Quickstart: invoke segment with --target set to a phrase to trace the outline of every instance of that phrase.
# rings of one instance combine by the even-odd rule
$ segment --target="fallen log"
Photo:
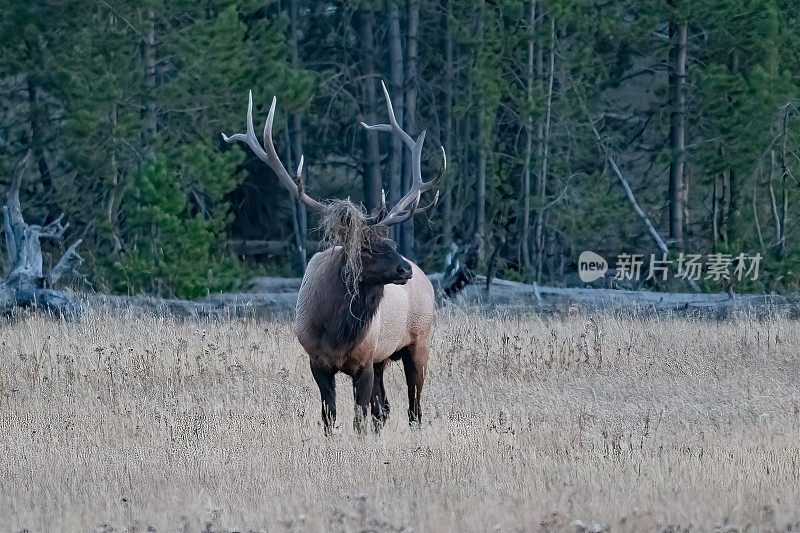
[[[457,309],[469,312],[486,313],[498,312],[555,314],[570,313],[577,311],[588,313],[620,313],[626,315],[655,314],[659,315],[672,314],[717,318],[722,318],[742,312],[763,316],[778,314],[795,318],[800,316],[800,295],[732,295],[725,293],[702,294],[694,293],[668,293],[647,291],[567,287],[552,287],[494,279],[488,292],[485,288],[486,277],[477,275],[475,282],[453,297],[445,297],[442,282],[445,278],[441,272],[428,275],[438,293],[438,304],[441,309]],[[68,305],[97,312],[130,312],[172,316],[189,319],[208,317],[278,317],[293,318],[300,282],[299,278],[255,278],[251,292],[213,294],[196,301],[157,298],[145,295],[123,296],[72,292],[68,290],[54,291],[53,298],[63,298]]]
[[[247,239],[230,239],[226,241],[226,246],[237,255],[247,256],[256,255],[277,255],[288,251],[294,244],[288,240],[269,240]],[[319,242],[309,241],[309,250],[317,250],[319,246]]]
[[[476,276],[475,283],[467,286],[454,297],[440,299],[443,306],[451,305],[474,310],[531,310],[536,312],[557,313],[575,311],[595,312],[654,313],[658,314],[673,313],[721,318],[735,313],[753,311],[760,315],[767,313],[778,313],[793,317],[800,317],[800,295],[708,293],[671,293],[650,291],[572,287],[551,287],[534,284],[527,284],[500,279],[494,279],[488,292],[485,288],[485,276]],[[437,273],[429,276],[436,288],[443,293],[442,274]]]

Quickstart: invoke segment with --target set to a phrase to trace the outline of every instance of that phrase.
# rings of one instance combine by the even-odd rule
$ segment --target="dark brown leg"
[[[359,434],[363,434],[366,430],[367,426],[367,417],[374,380],[374,374],[373,365],[371,364],[362,368],[352,375],[353,383],[355,406],[354,428]]]
[[[421,394],[427,369],[428,353],[427,340],[417,345],[405,349],[402,358],[408,390],[409,406],[408,415],[411,426],[420,426],[422,417],[421,404]]]
[[[320,390],[322,405],[322,418],[324,426],[324,432],[326,436],[332,436],[336,417],[335,371],[322,366],[317,366],[312,363],[311,368],[312,374]]]
[[[373,365],[374,379],[371,398],[370,402],[371,406],[373,423],[376,434],[381,430],[389,416],[390,408],[386,395],[383,382],[383,374],[388,362],[387,360]]]

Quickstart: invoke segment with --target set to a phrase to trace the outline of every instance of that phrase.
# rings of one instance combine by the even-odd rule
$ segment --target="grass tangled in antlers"
[[[388,240],[388,228],[368,223],[366,210],[362,206],[346,200],[334,200],[330,202],[323,214],[321,224],[323,235],[322,241],[325,247],[341,247],[343,258],[342,276],[349,295],[354,296],[358,294],[358,287],[363,269],[361,253],[362,249],[373,243]]]

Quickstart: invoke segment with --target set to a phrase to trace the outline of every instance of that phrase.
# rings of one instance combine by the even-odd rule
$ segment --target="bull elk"
[[[257,157],[273,170],[284,187],[296,198],[312,209],[321,212],[328,248],[312,257],[303,276],[296,309],[295,334],[309,356],[311,372],[320,390],[324,433],[331,436],[336,418],[335,373],[343,372],[352,377],[355,403],[354,427],[360,434],[365,430],[370,409],[375,430],[380,431],[388,417],[390,408],[384,388],[383,375],[389,360],[402,360],[408,389],[408,418],[413,427],[421,422],[421,396],[429,355],[429,341],[435,312],[434,291],[428,278],[418,266],[397,252],[395,243],[388,237],[388,228],[436,205],[439,193],[427,207],[419,207],[421,195],[433,187],[435,180],[422,182],[421,159],[425,131],[414,139],[398,125],[386,86],[382,83],[390,120],[389,124],[368,125],[362,122],[364,129],[397,134],[411,151],[412,182],[410,190],[387,212],[384,194],[381,208],[368,215],[362,208],[348,201],[338,200],[321,203],[306,194],[303,179],[303,157],[301,157],[294,181],[276,154],[271,133],[276,104],[273,98],[265,126],[262,146],[255,135],[252,117],[252,91],[249,96],[246,133],[222,137],[227,142],[241,141],[247,144]],[[446,155],[442,146],[443,162],[442,170],[446,169]]]

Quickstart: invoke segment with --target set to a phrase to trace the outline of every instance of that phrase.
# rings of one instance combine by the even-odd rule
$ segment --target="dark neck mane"
[[[384,292],[384,286],[360,283],[357,294],[354,296],[348,292],[341,275],[337,275],[330,301],[335,302],[331,311],[331,319],[326,328],[336,348],[350,350],[364,338],[368,327],[376,313]]]

